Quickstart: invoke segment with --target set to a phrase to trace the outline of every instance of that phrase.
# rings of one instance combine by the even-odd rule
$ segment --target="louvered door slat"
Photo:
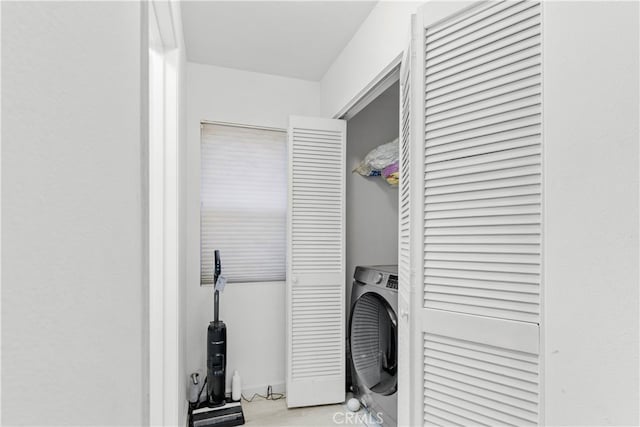
[[[527,2],[519,1],[512,1],[502,4],[502,1],[495,1],[486,3],[477,7],[472,14],[464,14],[459,17],[448,20],[430,27],[431,40],[429,46],[434,48],[456,41],[469,34],[477,33],[487,28],[495,28],[493,24],[498,23],[519,14],[535,5]]]
[[[399,291],[406,295],[410,278],[410,247],[411,243],[410,239],[411,195],[410,162],[411,126],[411,68],[408,63],[410,59],[410,52],[407,52],[401,77],[400,120],[400,145],[399,174],[400,178],[399,187],[399,257],[398,261],[399,287]]]
[[[462,180],[482,176],[478,174],[493,172],[508,173],[508,171],[517,168],[529,166],[539,166],[540,162],[540,156],[537,152],[539,147],[535,150],[530,150],[514,149],[515,152],[506,153],[490,153],[485,155],[481,155],[485,163],[469,163],[456,167],[433,170],[425,174],[425,180],[431,180],[433,184],[436,180],[441,180],[437,183],[444,183],[446,178],[455,178],[459,182]],[[515,154],[515,158],[510,156]],[[529,154],[533,152],[536,154]]]
[[[423,321],[424,330],[422,334],[423,380],[423,407],[425,424],[437,423],[433,417],[444,417],[462,425],[525,425],[536,424],[538,420],[539,391],[539,349],[537,325],[496,319],[484,316],[462,315],[441,310],[429,310]]]
[[[289,131],[289,181],[287,281],[287,403],[289,407],[305,406],[340,402],[344,400],[344,291],[344,185],[345,125],[343,121],[297,117],[291,117]]]
[[[291,196],[292,202],[290,207],[291,243],[294,249],[291,253],[290,261],[293,274],[327,272],[334,272],[342,269],[343,245],[342,225],[343,221],[343,172],[331,173],[341,169],[344,147],[342,140],[343,132],[339,130],[333,131],[319,131],[315,133],[308,129],[304,131],[295,129],[291,132],[290,145],[292,171],[291,178]],[[315,247],[313,237],[321,233],[325,234],[322,247]],[[304,252],[298,249],[305,246]],[[333,210],[327,207],[333,205]]]
[[[510,41],[515,35],[528,34],[528,30],[539,27],[539,5],[525,3],[526,7],[519,10],[510,9],[511,16],[506,16],[501,19],[480,21],[466,27],[455,33],[455,37],[443,42],[444,38],[438,38],[437,34],[433,36],[427,35],[427,47],[431,54],[427,60],[427,64],[444,61],[490,46],[499,42]],[[481,28],[480,23],[485,24]]]
[[[479,314],[486,308],[486,314],[507,319],[537,322],[539,313],[539,303],[531,300],[529,287],[526,302],[516,291],[510,296],[502,291],[500,299],[493,289],[479,295],[479,284],[471,291],[466,287],[439,284],[431,287],[429,280],[437,271],[464,272],[465,277],[476,272],[482,276],[486,273],[509,274],[522,279],[528,284],[539,279],[540,261],[539,241],[532,241],[528,236],[539,234],[541,218],[540,191],[541,180],[540,147],[541,100],[540,93],[540,51],[529,46],[527,40],[540,37],[540,7],[538,3],[522,2],[516,5],[505,3],[477,11],[446,27],[435,27],[426,31],[425,164],[425,307],[459,311],[464,313]],[[429,238],[435,235],[475,236],[482,235],[509,235],[512,239],[502,250],[499,242],[479,252],[465,245],[459,245],[445,252]],[[503,55],[498,62],[490,61],[491,70],[484,65],[474,69],[479,73],[460,76],[455,66],[472,58],[481,60],[491,50],[508,42],[511,48],[523,47],[512,55]],[[430,69],[437,64],[443,65],[437,81],[430,77]],[[430,106],[448,103],[446,116],[442,109],[431,116]],[[527,245],[526,253],[513,253],[514,245]],[[506,86],[513,90],[505,93],[502,89]]]
[[[425,390],[425,404],[444,410],[450,410],[457,406],[456,412],[475,422],[482,423],[492,420],[491,426],[497,423],[513,425],[535,424],[537,419],[537,385],[538,359],[537,355],[518,352],[425,333],[424,337],[425,379],[429,385]]]
[[[497,134],[477,135],[471,138],[455,140],[439,144],[433,144],[426,148],[426,153],[430,156],[427,160],[427,164],[431,164],[430,170],[436,170],[440,168],[458,167],[464,165],[467,161],[473,164],[484,161],[484,159],[474,159],[469,157],[476,155],[498,153],[509,149],[524,148],[536,145],[536,141],[539,137],[540,133],[539,124],[533,124],[533,125],[520,127],[511,130],[508,136]],[[439,163],[460,159],[460,164],[453,165],[447,164],[434,165],[434,163]]]
[[[501,113],[506,110],[517,111],[529,107],[535,106],[540,104],[540,96],[537,94],[531,94],[527,96],[522,96],[527,94],[522,92],[513,96],[505,96],[485,101],[475,108],[464,107],[438,114],[429,115],[426,120],[435,129],[445,128],[458,125],[462,123],[473,122],[485,118],[489,118]]]

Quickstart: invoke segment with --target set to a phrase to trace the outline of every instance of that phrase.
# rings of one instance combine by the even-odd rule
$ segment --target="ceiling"
[[[376,1],[181,1],[184,36],[188,61],[315,81],[319,80],[352,37],[375,5]]]

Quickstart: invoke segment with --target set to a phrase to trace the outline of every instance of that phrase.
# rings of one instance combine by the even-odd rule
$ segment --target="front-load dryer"
[[[348,341],[350,365],[352,376],[352,391],[369,410],[371,416],[385,426],[393,427],[397,426],[397,326],[398,288],[397,266],[359,266],[355,268],[351,299],[351,305]]]

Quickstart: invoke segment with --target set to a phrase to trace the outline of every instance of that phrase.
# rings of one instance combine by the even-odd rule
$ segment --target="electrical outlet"
[[[205,377],[203,369],[199,369],[192,371],[188,378],[187,395],[190,403],[195,403],[198,399],[198,395],[201,391],[204,384]],[[204,396],[206,396],[206,392],[203,390],[200,396],[200,401],[202,401]]]

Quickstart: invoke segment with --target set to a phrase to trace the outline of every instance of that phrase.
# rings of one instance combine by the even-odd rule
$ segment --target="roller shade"
[[[221,251],[223,274],[230,282],[285,281],[287,181],[287,165],[286,132],[282,131],[213,124],[202,124],[201,129],[201,284],[213,284],[213,255],[215,248]]]

